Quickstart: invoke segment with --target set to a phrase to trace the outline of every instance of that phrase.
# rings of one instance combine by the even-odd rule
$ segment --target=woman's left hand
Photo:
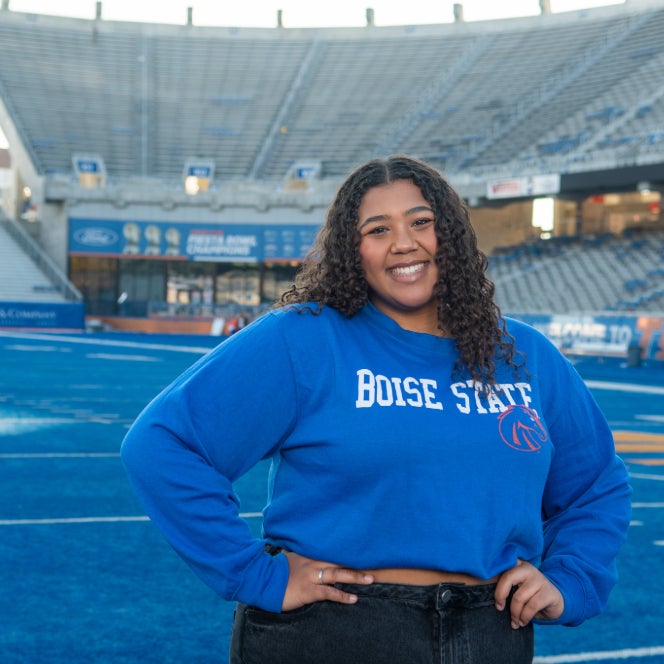
[[[534,618],[544,620],[554,620],[562,615],[564,607],[564,601],[561,593],[553,583],[533,565],[520,559],[516,566],[504,572],[499,579],[494,596],[497,610],[501,611],[505,608],[508,597],[513,587],[518,587],[512,598],[510,607],[512,628],[516,629],[526,626]]]

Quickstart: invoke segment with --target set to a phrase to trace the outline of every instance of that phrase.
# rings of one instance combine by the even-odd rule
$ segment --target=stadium
[[[6,1],[0,15],[0,124],[10,144],[11,169],[4,169],[3,228],[18,266],[3,259],[3,301],[23,304],[4,307],[3,325],[62,328],[93,325],[122,329],[208,333],[236,315],[250,318],[274,300],[291,278],[319,226],[336,185],[351,168],[373,156],[401,152],[424,158],[442,170],[468,203],[482,249],[489,255],[499,303],[505,314],[539,315],[538,325],[583,332],[580,344],[605,344],[622,350],[637,342],[646,357],[659,355],[663,298],[661,192],[664,180],[662,45],[664,3],[651,0],[632,0],[621,5],[553,15],[544,2],[539,17],[465,23],[462,5],[456,5],[454,23],[378,28],[369,9],[366,27],[317,29],[197,27],[191,17],[181,26],[104,21],[102,2],[93,21],[18,13]],[[42,269],[21,279],[11,277],[38,261]],[[578,316],[597,315],[596,326],[579,326]]]
[[[600,661],[664,662],[662,547],[664,296],[664,0],[626,0],[623,4],[554,14],[547,0],[539,0],[539,16],[469,22],[457,3],[451,23],[378,27],[372,9],[366,9],[366,25],[354,28],[287,28],[277,15],[274,28],[199,27],[191,10],[180,25],[105,20],[102,1],[90,20],[19,12],[6,0],[0,6],[0,127],[10,147],[0,152],[0,469],[6,473],[0,497],[0,613],[10,617],[0,634],[0,662],[204,662],[226,644],[233,607],[206,591],[153,531],[127,486],[116,449],[128,426],[154,394],[222,338],[268,309],[293,279],[319,228],[338,184],[352,168],[372,157],[406,152],[439,168],[466,200],[502,313],[535,325],[571,356],[608,415],[619,452],[628,464],[635,491],[633,530],[620,566],[622,581],[606,614],[575,630],[543,628],[535,661],[542,664]],[[243,514],[258,532],[265,471],[263,467],[240,482]]]

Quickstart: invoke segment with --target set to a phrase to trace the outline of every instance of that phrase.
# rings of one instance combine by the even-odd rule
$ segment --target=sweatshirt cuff
[[[550,582],[554,584],[562,594],[564,605],[563,613],[555,620],[533,620],[534,623],[541,625],[556,625],[575,626],[580,624],[584,621],[586,604],[584,587],[577,575],[561,566],[557,566],[547,569],[545,563],[540,569]]]
[[[234,599],[250,606],[256,607],[266,611],[277,613],[281,612],[286,589],[289,577],[289,565],[286,556],[280,553],[274,556],[264,552],[246,573],[235,594]]]

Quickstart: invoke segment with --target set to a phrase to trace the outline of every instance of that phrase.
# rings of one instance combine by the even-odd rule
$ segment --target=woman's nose
[[[392,248],[392,252],[399,253],[413,250],[417,245],[413,232],[410,228],[397,228],[394,234]]]

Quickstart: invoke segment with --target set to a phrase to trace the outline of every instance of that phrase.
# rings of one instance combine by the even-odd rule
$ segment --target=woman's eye
[[[415,226],[420,226],[425,225],[429,223],[432,223],[434,220],[430,218],[424,218],[420,219],[417,219],[414,223]]]
[[[372,234],[376,235],[384,233],[387,229],[384,227],[375,227],[370,230],[369,230],[367,234]]]

